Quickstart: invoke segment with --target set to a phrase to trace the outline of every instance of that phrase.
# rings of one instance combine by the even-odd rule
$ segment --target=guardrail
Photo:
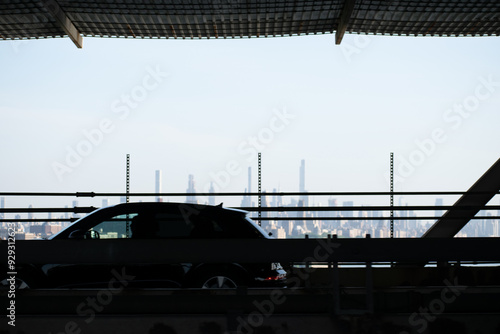
[[[356,221],[419,220],[438,220],[442,215],[411,216],[405,215],[396,215],[384,216],[383,213],[406,212],[412,211],[417,212],[432,211],[437,212],[452,209],[452,205],[425,205],[385,206],[377,205],[375,206],[309,206],[249,207],[233,207],[255,213],[259,213],[259,217],[251,216],[256,220],[262,221],[277,220],[352,220]],[[388,196],[461,196],[466,192],[454,191],[430,191],[426,192],[306,192],[244,193],[231,192],[215,193],[122,193],[104,192],[100,193],[92,192],[61,193],[51,192],[0,192],[0,197],[6,196],[19,197],[65,197],[84,198],[107,197],[167,197],[171,198],[191,196],[196,197],[206,196],[221,197],[237,197],[250,196],[254,197],[275,196],[283,197],[288,196],[375,196],[380,197]],[[60,208],[55,207],[37,208],[0,208],[0,213],[68,213],[81,214],[91,212],[98,208],[93,206],[86,207]],[[75,221],[75,217],[63,218],[33,218],[0,218],[0,222],[52,222]],[[260,216],[264,212],[272,213],[285,212],[322,212],[322,214],[312,217],[298,215],[282,217],[277,215],[264,217]],[[355,212],[361,212],[372,213],[365,217],[343,216],[335,215],[325,216],[324,213]],[[488,205],[484,206],[462,206],[461,209],[494,210],[500,211],[500,205]],[[471,219],[477,219],[485,220],[500,219],[500,215],[478,215]],[[469,192],[469,194],[481,196],[488,192]]]
[[[486,262],[500,262],[500,252],[493,251],[500,248],[500,238],[431,238],[427,239],[417,238],[358,238],[340,239],[331,237],[319,239],[172,239],[166,240],[158,239],[142,240],[138,239],[66,240],[16,240],[16,263],[166,263],[194,262],[221,263],[237,262],[242,263],[292,262],[309,263],[385,263],[404,262],[419,263],[432,261],[439,262],[458,262],[465,261]],[[3,241],[0,245],[0,254],[7,254],[7,243]],[[0,260],[5,263],[7,256]]]

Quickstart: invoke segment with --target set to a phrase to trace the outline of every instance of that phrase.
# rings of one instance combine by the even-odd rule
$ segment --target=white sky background
[[[334,35],[235,40],[137,40],[84,38],[84,49],[77,49],[69,39],[0,42],[0,140],[1,144],[0,191],[82,192],[125,192],[125,156],[131,154],[131,192],[154,192],[154,170],[162,170],[162,192],[186,192],[189,173],[194,175],[198,192],[207,190],[209,182],[215,180],[221,191],[242,192],[247,186],[247,167],[253,167],[253,191],[257,191],[257,159],[252,154],[261,150],[263,157],[263,190],[298,191],[300,160],[306,159],[306,189],[310,191],[388,191],[389,155],[394,151],[396,164],[396,191],[465,191],[499,158],[500,138],[500,41],[498,37],[460,38],[385,37],[346,35],[341,46],[334,45]],[[8,197],[6,205],[13,206],[31,203],[35,206],[70,204],[72,200],[18,199]],[[80,160],[68,165],[68,153],[81,147],[91,148]],[[98,129],[103,123],[107,133],[96,137],[90,145],[84,133]],[[456,104],[467,104],[462,116],[452,110]],[[276,113],[292,115],[285,122],[277,118]],[[56,173],[53,164],[68,166]],[[251,137],[257,137],[257,148],[253,146]],[[151,71],[161,73],[154,81]],[[325,197],[314,202],[327,204]],[[132,96],[128,106],[125,95]]]

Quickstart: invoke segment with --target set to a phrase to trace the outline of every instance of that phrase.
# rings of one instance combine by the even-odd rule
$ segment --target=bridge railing
[[[376,202],[383,202],[386,198],[388,203],[390,196],[402,196],[424,198],[428,201],[434,197],[441,196],[459,197],[466,192],[456,191],[440,191],[408,192],[284,192],[262,193],[239,193],[235,192],[217,193],[139,193],[85,192],[67,193],[45,192],[0,192],[0,197],[7,198],[48,198],[55,199],[65,198],[76,199],[117,198],[122,201],[126,198],[132,201],[145,198],[154,202],[158,197],[174,201],[188,197],[207,198],[230,198],[295,197],[299,198],[295,206],[288,205],[274,206],[231,206],[251,212],[250,217],[260,223],[271,221],[279,222],[284,221],[319,221],[328,222],[343,221],[348,224],[352,222],[381,222],[385,224],[398,224],[402,222],[420,221],[435,222],[447,210],[452,209],[453,205],[353,205],[353,201],[362,197],[376,198]],[[98,206],[77,206],[64,208],[58,207],[0,207],[0,223],[24,223],[71,222],[86,214],[95,210]],[[349,198],[352,205],[307,206],[299,201],[306,197]],[[500,205],[486,205],[479,207],[461,207],[461,209],[473,209],[482,210],[472,219],[487,221],[500,220]],[[484,213],[488,210],[496,210],[498,214]],[[65,216],[54,217],[57,212]],[[484,194],[477,191],[478,196]],[[40,215],[46,213],[46,218]]]

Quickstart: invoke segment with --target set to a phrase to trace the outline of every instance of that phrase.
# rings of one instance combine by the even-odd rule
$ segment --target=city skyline
[[[163,189],[185,190],[185,175],[196,174],[198,191],[207,192],[213,182],[216,191],[241,191],[247,183],[247,167],[257,167],[257,151],[262,153],[263,188],[287,191],[297,190],[296,161],[307,159],[309,172],[307,188],[312,191],[383,191],[388,189],[389,153],[395,154],[396,191],[465,190],[497,159],[500,140],[496,125],[500,123],[500,75],[497,58],[500,47],[495,37],[473,38],[418,38],[346,35],[341,46],[334,45],[331,35],[272,39],[193,41],[159,41],[88,39],[84,50],[77,50],[64,39],[0,42],[0,52],[5,68],[0,81],[1,140],[4,163],[0,167],[0,182],[3,191],[102,192],[124,192],[125,155],[131,155],[131,192],[150,192],[150,179],[155,170],[169,171],[163,177]]]
[[[186,194],[185,201],[189,203],[209,204],[214,205],[214,201],[215,197],[229,199],[234,196],[217,196],[216,187],[212,181],[208,190],[204,191],[199,190],[196,185],[196,176],[193,174],[186,175],[187,179],[187,188],[182,189],[170,189],[164,186],[163,171],[158,169],[154,171],[154,178],[151,182],[151,188],[139,193],[145,193],[156,194],[154,198],[151,196],[131,196],[131,201],[172,201],[183,202],[182,195],[169,196],[169,194]],[[279,186],[270,188],[263,187],[262,196],[276,196],[272,194],[277,192],[284,193],[290,192],[295,193],[297,191],[304,194],[297,196],[296,202],[301,206],[309,206],[309,197],[313,198],[312,206],[317,206],[330,200],[324,200],[325,195],[321,195],[309,196],[306,187],[306,160],[300,158],[296,176],[298,188],[284,191]],[[243,201],[249,205],[240,204],[241,207],[250,206],[256,206],[256,201],[252,200],[257,197],[257,191],[252,191],[253,188],[258,188],[252,186],[252,167],[248,167],[247,187],[233,192],[236,193],[252,193],[252,196],[247,195],[243,196]],[[434,197],[426,199],[426,205],[452,205],[459,195],[450,195],[445,197],[447,199]],[[93,204],[85,204],[85,206],[89,206],[93,205],[99,207],[99,200],[105,207],[104,203],[111,203],[109,198],[103,199],[99,195],[94,198],[83,196],[77,200],[73,200],[73,207],[75,202],[93,202]],[[375,205],[377,201],[373,199],[379,196],[373,196],[370,200],[366,200],[360,205]],[[396,199],[399,205],[407,198],[403,195],[397,195]],[[115,196],[116,200],[112,200],[115,204],[126,201],[124,195],[119,198]],[[16,202],[16,200],[26,196],[10,196],[9,202]],[[5,197],[0,197],[0,204],[2,208],[5,207]],[[235,207],[240,200],[236,199],[228,205]],[[412,205],[420,205],[422,201],[412,200]],[[258,183],[258,174],[253,181]],[[336,191],[331,191],[333,194],[327,196],[335,196]],[[129,192],[132,194],[137,193],[133,189]],[[383,190],[387,195],[390,190]],[[317,191],[319,192],[330,193],[330,191]],[[111,191],[105,191],[105,193],[114,193]],[[123,190],[115,193],[125,193]],[[354,199],[357,196],[353,190]],[[497,196],[491,202],[497,201]],[[283,204],[282,199],[278,203]],[[127,179],[124,178],[124,185]],[[388,199],[382,199],[382,202],[387,200]],[[35,202],[41,198],[39,196]],[[441,215],[444,211],[439,211]],[[370,195],[366,193],[365,197]],[[167,180],[169,176],[167,172]],[[29,205],[33,205],[30,201]]]
[[[337,197],[330,195],[323,197],[329,207],[345,208],[349,210],[321,211],[315,211],[315,207],[320,208],[326,206],[317,200],[321,196],[310,196],[306,188],[307,173],[305,159],[301,159],[297,169],[298,192],[302,195],[294,196],[279,196],[280,190],[276,188],[262,191],[262,207],[274,206],[283,207],[310,207],[309,210],[292,212],[262,212],[261,218],[276,217],[280,220],[264,220],[260,221],[264,230],[279,238],[298,238],[303,237],[307,234],[313,237],[326,236],[327,234],[353,238],[369,235],[376,238],[382,238],[389,237],[389,206],[387,202],[385,210],[370,210],[371,203],[358,203],[359,196]],[[185,202],[177,196],[171,199],[166,192],[162,192],[162,170],[155,170],[152,180],[152,193],[156,197],[144,197],[139,201],[159,201],[214,205],[223,201],[216,200],[213,182],[207,196],[201,196],[196,187],[196,177],[192,174],[188,174]],[[424,211],[404,210],[395,210],[394,233],[395,238],[406,237],[419,237],[438,219],[418,219],[427,216],[441,217],[445,210],[437,208],[430,214]],[[44,214],[27,213],[27,219],[54,218],[54,222],[45,223],[41,222],[32,223],[26,222],[19,225],[19,238],[38,238],[51,235],[70,223],[57,223],[58,219],[78,218],[83,215],[66,213],[57,217],[52,213]],[[457,236],[462,237],[486,237],[499,236],[500,219],[475,219],[465,226]],[[233,204],[241,199],[239,207],[257,207],[257,197],[246,195],[231,198]],[[444,198],[433,196],[431,200],[436,207],[453,204],[451,200],[445,202]],[[250,194],[252,187],[252,168],[248,166],[248,184],[243,193]],[[125,202],[124,196],[111,201],[107,198],[100,198],[103,207],[112,203]],[[500,216],[500,211],[482,210],[477,216]],[[405,196],[396,196],[397,206],[402,207],[409,206]],[[22,219],[24,215],[18,214],[11,214],[8,218]],[[81,206],[78,200],[72,200],[72,208]],[[0,207],[5,208],[5,197],[0,197]],[[259,221],[258,216],[254,212],[250,214],[254,220]],[[6,231],[4,224],[0,224],[0,234]],[[228,205],[226,201],[224,207],[238,207],[238,205]],[[355,206],[361,208],[357,210],[348,209]],[[291,220],[285,220],[289,217],[298,218]],[[157,195],[163,193],[166,197]],[[137,201],[132,197],[131,202]],[[337,217],[332,221],[331,217]],[[3,220],[4,215],[0,213]]]
[[[151,178],[156,170],[162,170],[162,190],[185,192],[187,175],[196,175],[196,188],[200,192],[241,192],[248,184],[248,167],[253,169],[251,188],[256,189],[257,153],[262,152],[262,187],[270,192],[275,188],[285,192],[297,190],[297,166],[302,158],[307,161],[307,190],[312,191],[388,191],[389,154],[395,152],[395,191],[465,191],[497,160],[500,135],[496,128],[500,121],[500,75],[497,58],[500,48],[495,37],[473,38],[418,38],[346,35],[341,46],[334,45],[331,35],[272,39],[193,41],[166,41],[87,39],[84,50],[77,50],[64,39],[37,41],[9,41],[0,43],[0,57],[6,65],[0,81],[0,134],[3,162],[0,166],[0,190],[18,192],[125,192],[125,156],[130,153],[131,192],[152,192]],[[22,198],[11,198],[8,205],[65,206],[62,199],[37,198],[34,204]]]
[[[277,238],[302,238],[306,235],[313,237],[325,237],[329,235],[336,235],[340,237],[353,238],[364,237],[368,234],[375,238],[389,238],[389,226],[390,218],[387,214],[388,210],[378,211],[372,211],[353,201],[342,201],[342,206],[338,206],[338,198],[328,197],[328,205],[341,209],[360,206],[358,210],[315,211],[314,207],[321,208],[321,206],[314,206],[305,211],[290,212],[262,213],[262,217],[278,217],[280,220],[261,220],[262,228]],[[84,215],[67,213],[61,214],[36,214],[32,213],[22,214],[17,213],[5,218],[14,218],[18,220],[25,218],[32,219],[42,219],[38,222],[24,222],[18,223],[18,239],[38,239],[49,236],[70,225],[70,221],[60,222],[61,219],[78,218]],[[436,220],[419,219],[423,214],[417,215],[416,211],[410,209],[396,211],[394,217],[394,238],[409,238],[420,237]],[[456,237],[500,237],[500,219],[491,216],[500,217],[500,210],[482,210],[478,216],[490,217],[494,219],[483,218],[473,220],[458,233]],[[300,198],[291,198],[289,202],[279,203],[283,199],[276,192],[270,193],[265,192],[263,196],[262,207],[272,206],[293,207],[302,207]],[[0,223],[0,237],[5,239],[7,231],[7,223]],[[408,205],[402,197],[398,198],[398,205],[403,207]],[[442,205],[443,198],[435,198],[436,205]],[[109,199],[102,199],[102,206],[110,205]],[[435,217],[442,215],[442,210],[435,209]],[[186,202],[194,203],[193,198],[188,196]],[[51,222],[44,222],[42,217],[55,220]],[[72,205],[78,208],[78,201],[73,201]],[[253,219],[260,222],[254,211]],[[244,195],[241,203],[243,207],[246,200]],[[193,183],[194,179],[190,177],[188,182]],[[4,197],[0,199],[4,203]],[[249,205],[255,207],[255,203]],[[335,221],[330,217],[336,217]],[[286,220],[290,217],[295,219]]]

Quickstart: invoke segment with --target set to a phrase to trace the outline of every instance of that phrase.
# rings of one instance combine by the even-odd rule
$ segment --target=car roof
[[[48,239],[53,239],[67,232],[64,232],[82,221],[88,221],[90,217],[92,220],[97,219],[118,213],[122,213],[124,214],[136,212],[146,212],[150,210],[155,211],[162,211],[167,212],[171,210],[175,211],[184,209],[188,212],[196,213],[198,211],[208,215],[212,214],[235,215],[242,217],[246,217],[248,213],[247,211],[231,208],[223,208],[222,203],[218,206],[187,203],[165,202],[132,202],[128,203],[122,203],[100,208],[77,220],[66,228],[52,236]],[[267,238],[267,235],[256,223],[249,219],[248,221]]]
[[[119,209],[123,209],[127,208],[137,210],[146,209],[173,209],[183,207],[187,209],[198,210],[204,210],[211,211],[209,210],[238,213],[245,215],[249,213],[243,210],[232,208],[228,208],[222,207],[223,203],[215,206],[213,205],[198,204],[192,203],[170,202],[130,202],[128,203],[121,203],[105,207],[97,210],[112,209],[112,208]]]

